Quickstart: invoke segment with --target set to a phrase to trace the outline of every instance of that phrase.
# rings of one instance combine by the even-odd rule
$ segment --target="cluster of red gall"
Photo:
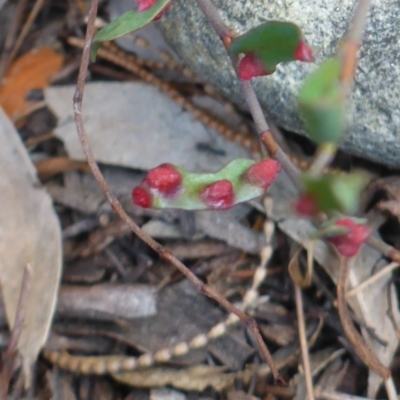
[[[151,8],[157,1],[158,0],[136,0],[137,6],[137,11],[140,12],[145,11]],[[170,9],[172,5],[171,0],[165,7],[154,19],[155,20],[159,20],[163,15],[166,12]]]
[[[184,189],[182,183],[183,178],[181,173],[171,164],[163,164],[148,171],[141,184],[133,189],[132,194],[133,203],[144,208],[148,208],[152,207],[153,201],[153,194],[159,196],[172,199],[177,198]],[[227,179],[223,179],[207,185],[200,190],[198,194],[199,198],[208,208],[221,210],[231,208],[235,203],[235,195],[232,183]],[[242,179],[247,183],[265,190],[274,182],[280,169],[280,164],[276,161],[271,159],[267,159],[252,165],[243,175]]]
[[[240,79],[246,81],[250,80],[255,77],[265,76],[272,74],[275,70],[270,71],[266,70],[261,60],[260,61],[257,57],[250,53],[251,54],[245,54],[243,58],[240,61],[239,65],[238,72]],[[297,61],[308,62],[314,62],[315,58],[312,49],[307,44],[301,41],[295,51],[294,56]]]

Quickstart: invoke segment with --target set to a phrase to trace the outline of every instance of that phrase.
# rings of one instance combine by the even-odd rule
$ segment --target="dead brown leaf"
[[[61,56],[50,48],[44,47],[43,48],[32,50],[15,61],[8,69],[3,84],[0,88],[0,104],[9,117],[14,119],[25,112],[28,107],[28,102],[26,99],[27,94],[34,89],[43,89],[48,86],[51,76],[61,68],[63,60]]]
[[[32,267],[33,273],[29,298],[23,329],[18,344],[18,349],[23,358],[25,372],[36,358],[47,338],[52,317],[54,312],[61,271],[62,257],[62,242],[59,221],[54,211],[51,199],[37,180],[35,170],[21,141],[17,132],[8,118],[0,108],[0,167],[3,172],[0,176],[0,189],[2,205],[0,209],[0,276],[2,292],[8,323],[11,328],[14,323],[24,269],[29,263]]]
[[[88,172],[90,171],[88,164],[85,162],[76,161],[72,160],[67,157],[55,157],[51,158],[45,159],[35,162],[35,166],[37,170],[40,180],[47,180],[60,173],[66,172],[74,170],[78,170]]]

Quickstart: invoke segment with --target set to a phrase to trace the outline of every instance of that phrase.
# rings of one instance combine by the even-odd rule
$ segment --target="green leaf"
[[[263,24],[252,29],[243,35],[238,37],[233,40],[229,50],[231,54],[236,55],[243,53],[247,54],[250,53],[257,57],[263,64],[266,70],[273,72],[280,62],[296,61],[295,52],[302,39],[302,34],[300,28],[293,23],[278,21],[268,21]]]
[[[204,200],[204,192],[209,186],[222,181],[229,181],[231,191],[231,195],[230,199],[233,205],[253,199],[262,195],[272,183],[279,172],[280,166],[276,161],[269,159],[263,160],[257,163],[255,161],[247,159],[235,159],[218,171],[214,173],[193,173],[173,165],[169,167],[175,170],[181,178],[181,182],[174,189],[171,193],[164,192],[157,187],[150,185],[147,176],[138,187],[134,188],[135,192],[139,187],[142,191],[137,199],[142,200],[141,196],[149,196],[151,199],[151,208],[177,208],[189,210],[196,210],[215,209]],[[153,178],[157,170],[162,168],[163,164],[153,170]],[[135,203],[135,195],[133,195],[134,203],[140,205],[142,203]],[[160,181],[156,179],[158,185]]]
[[[362,173],[355,173],[343,175],[333,174],[326,174],[322,176],[315,176],[305,173],[302,177],[302,181],[306,193],[311,195],[315,198],[318,207],[321,211],[326,212],[338,211],[349,214],[354,213],[358,207],[360,193],[367,181],[366,175]]]
[[[227,179],[232,183],[236,196],[236,203],[246,201],[260,196],[264,191],[257,187],[246,184],[242,181],[242,175],[256,162],[246,159],[235,159],[220,170],[215,173],[195,173],[189,172],[178,167],[176,167],[183,177],[182,186],[186,189],[180,196],[174,199],[161,197],[154,199],[154,208],[178,208],[192,210],[207,208],[199,197],[199,193],[203,187],[211,184],[217,181]]]
[[[110,23],[98,32],[93,39],[93,44],[111,40],[125,35],[135,31],[143,27],[149,23],[163,10],[170,0],[158,0],[151,8],[145,11],[139,12],[134,9],[127,11],[118,18]],[[91,54],[91,60],[95,59],[96,53],[99,47],[97,45],[93,47]]]
[[[327,142],[332,142],[337,143],[343,135],[344,129],[344,104],[345,100],[342,94],[339,83],[339,77],[341,69],[341,64],[338,58],[332,58],[323,62],[305,81],[299,93],[298,102],[308,132],[312,140],[319,144]]]

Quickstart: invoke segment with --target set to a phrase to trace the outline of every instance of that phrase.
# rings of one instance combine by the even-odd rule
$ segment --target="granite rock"
[[[398,25],[400,18],[399,0],[386,0],[372,6],[351,99],[348,106],[348,128],[340,147],[349,153],[394,167],[400,167],[400,32]],[[334,54],[338,44],[345,34],[355,1],[347,0],[213,0],[222,17],[235,31],[242,33],[268,19],[293,21],[301,27],[308,43],[317,46],[320,50],[317,63]],[[173,7],[161,21],[160,27],[167,40],[193,71],[201,78],[212,85],[226,96],[239,105],[243,104],[240,90],[224,48],[193,0],[174,0]],[[303,79],[317,66],[295,62],[279,66],[275,74],[254,80],[254,85],[264,110],[268,111],[280,126],[290,131],[305,134],[297,108],[296,95]]]

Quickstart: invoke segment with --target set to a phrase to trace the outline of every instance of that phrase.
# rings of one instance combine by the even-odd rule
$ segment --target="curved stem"
[[[255,321],[240,310],[219,294],[209,286],[201,281],[198,277],[164,247],[140,229],[140,228],[124,210],[121,204],[110,189],[96,162],[88,141],[84,126],[82,114],[82,107],[85,83],[86,79],[90,56],[90,50],[95,29],[95,22],[99,0],[92,0],[89,12],[85,40],[75,93],[73,101],[74,118],[78,134],[82,147],[90,168],[95,178],[106,197],[112,208],[140,239],[156,252],[159,256],[173,265],[188,279],[193,283],[200,292],[216,301],[230,312],[236,315],[252,332],[259,346],[261,352],[269,365],[275,380],[277,381],[281,380],[279,373],[257,327]]]

